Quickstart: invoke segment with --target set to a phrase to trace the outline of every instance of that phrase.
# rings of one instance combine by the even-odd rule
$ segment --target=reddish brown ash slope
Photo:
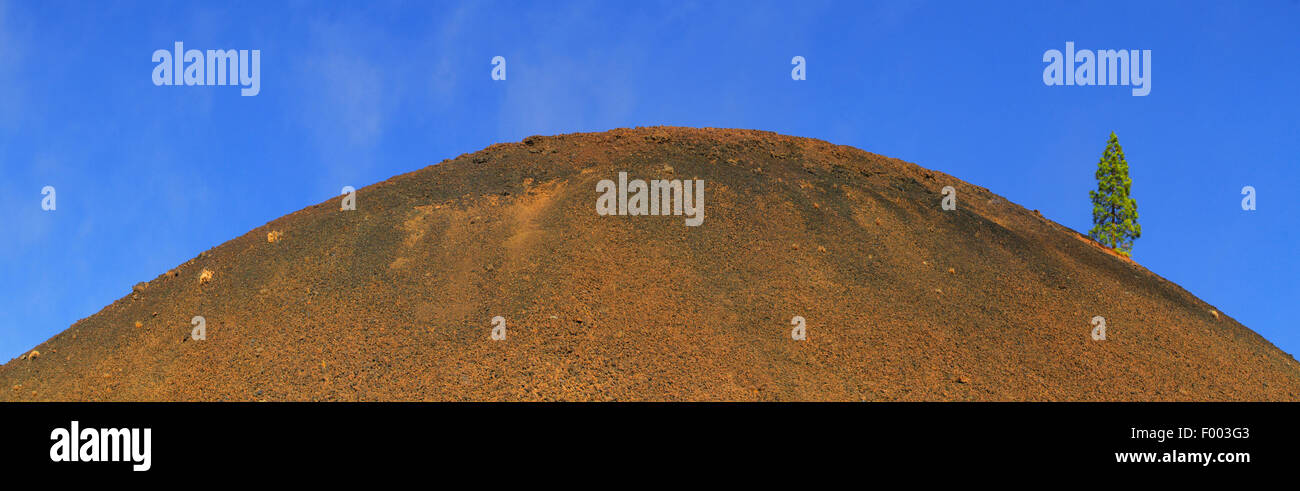
[[[755,131],[658,127],[527,139],[522,143],[500,144],[361,189],[356,211],[340,212],[337,198],[286,216],[200,255],[35,348],[42,354],[0,366],[0,400],[1245,400],[1300,399],[1300,365],[1261,337],[1164,279],[1078,239],[1079,235],[980,188],[916,165],[825,142]],[[623,171],[642,179],[702,178],[706,181],[705,224],[686,228],[681,217],[602,217],[595,214],[596,183]],[[958,210],[941,212],[939,190],[949,184],[958,190]],[[492,342],[489,319],[500,314],[508,320],[508,340]],[[1089,320],[1099,314],[1107,319],[1108,341],[1091,341]],[[208,341],[187,340],[194,315],[207,317]],[[790,318],[807,318],[808,341],[790,340]],[[205,285],[196,280],[204,268],[216,273]]]

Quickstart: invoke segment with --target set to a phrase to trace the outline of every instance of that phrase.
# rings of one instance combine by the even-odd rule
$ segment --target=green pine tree
[[[1138,222],[1138,214],[1135,200],[1130,197],[1131,183],[1129,168],[1116,135],[1112,131],[1095,175],[1098,182],[1098,190],[1088,192],[1093,205],[1093,227],[1088,234],[1092,239],[1125,255],[1130,255],[1134,240],[1141,236],[1141,228]]]

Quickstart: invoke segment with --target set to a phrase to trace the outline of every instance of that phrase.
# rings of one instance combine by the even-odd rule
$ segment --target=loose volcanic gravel
[[[1300,400],[1300,364],[1231,317],[1143,267],[1101,248],[1081,235],[981,188],[909,163],[826,142],[759,131],[654,127],[525,139],[522,143],[500,144],[360,189],[354,211],[341,211],[341,196],[279,218],[137,286],[113,304],[0,367],[0,400],[305,400]],[[705,222],[687,227],[682,216],[603,216],[596,214],[597,182],[617,179],[621,170],[631,179],[703,179]],[[957,189],[957,209],[941,210],[942,187]],[[791,339],[794,316],[806,318],[806,341]],[[206,340],[190,339],[195,315],[205,318]],[[1092,340],[1093,317],[1105,318],[1106,340]],[[496,315],[506,319],[506,340],[490,337]]]

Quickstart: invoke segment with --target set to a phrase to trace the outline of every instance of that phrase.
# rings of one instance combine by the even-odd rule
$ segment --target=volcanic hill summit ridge
[[[1075,232],[974,185],[913,164],[822,141],[747,130],[654,127],[541,137],[499,144],[357,190],[354,210],[341,210],[341,196],[282,217],[181,264],[47,341],[0,368],[0,400],[1295,400],[1300,398],[1300,364],[1263,338],[1166,279],[1109,253]],[[618,181],[622,172],[630,180],[703,183],[700,224],[689,227],[678,214],[598,214],[601,181]],[[945,185],[956,189],[956,209],[940,209]],[[1095,316],[1106,321],[1106,340],[1091,338]],[[792,339],[792,319],[804,319],[806,340]],[[193,338],[195,316],[202,316],[206,339]],[[492,339],[497,316],[504,320],[504,339]]]

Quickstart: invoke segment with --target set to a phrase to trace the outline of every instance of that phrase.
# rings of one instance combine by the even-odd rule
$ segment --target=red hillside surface
[[[500,144],[358,190],[356,211],[340,211],[339,197],[285,216],[191,259],[36,347],[40,356],[16,358],[0,368],[0,400],[1246,400],[1300,400],[1300,364],[1264,339],[1169,281],[1108,253],[1075,232],[974,185],[917,165],[830,143],[757,131],[655,127],[526,139],[523,143]],[[682,216],[599,216],[595,207],[599,180],[617,180],[621,170],[632,179],[704,179],[705,222],[688,228]],[[959,192],[956,211],[940,210],[941,189],[951,184]],[[207,318],[207,341],[189,340],[192,316]],[[807,318],[807,341],[791,340],[793,316]],[[492,317],[507,318],[507,340],[491,340]],[[1106,318],[1107,341],[1091,340],[1092,317]]]

